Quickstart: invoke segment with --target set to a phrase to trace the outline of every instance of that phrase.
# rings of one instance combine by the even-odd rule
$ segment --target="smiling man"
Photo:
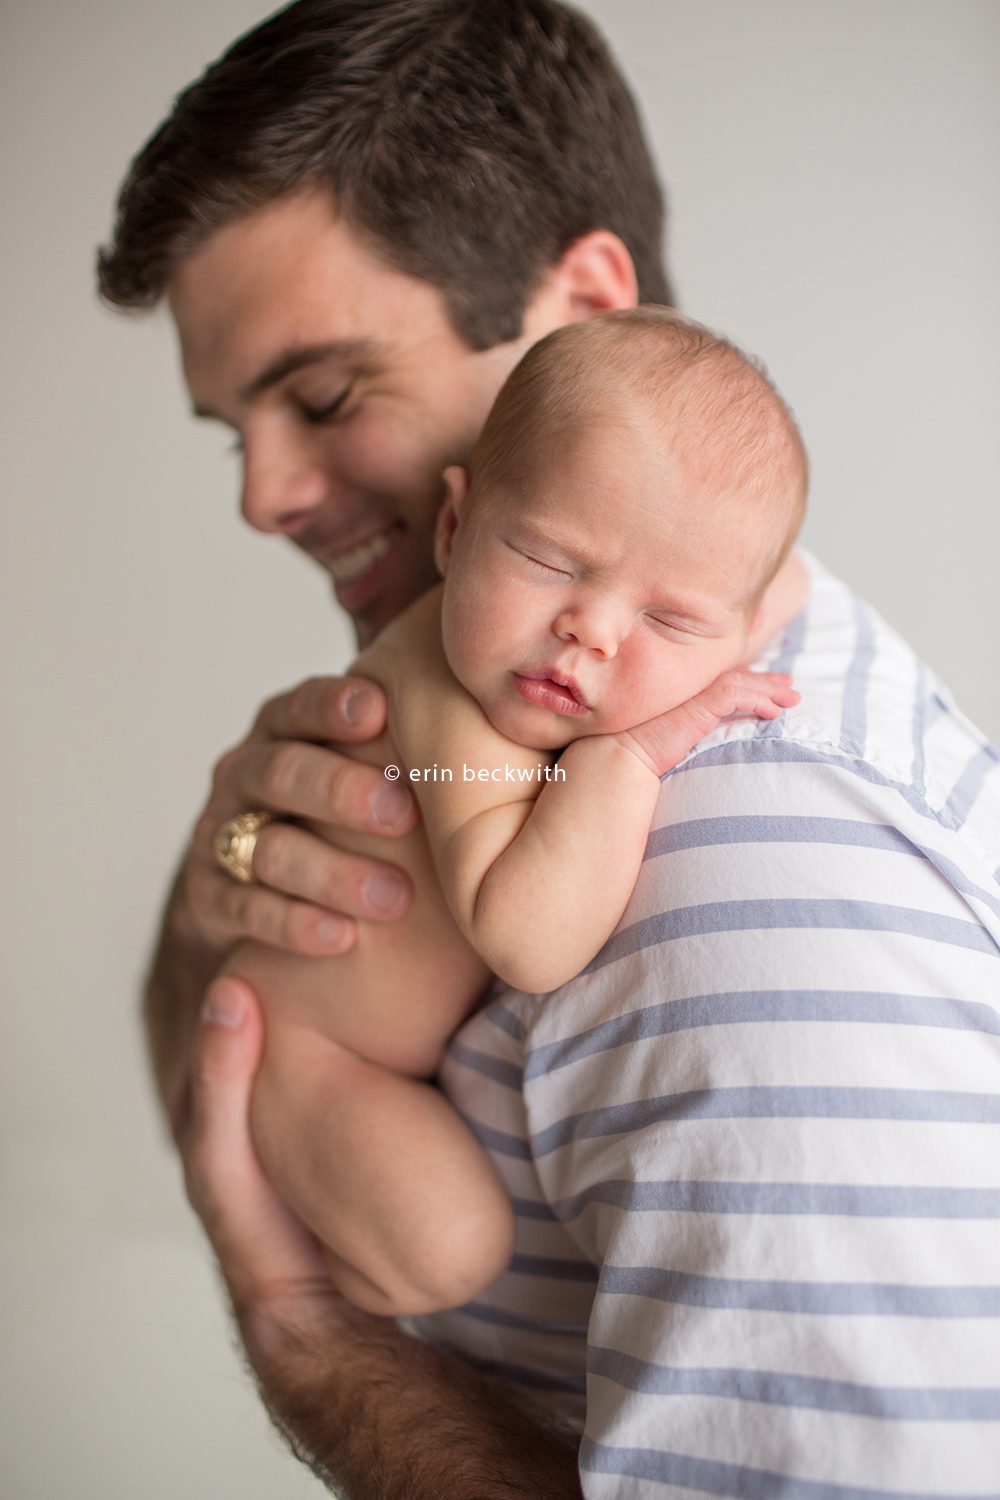
[[[330,572],[337,601],[352,617],[362,645],[435,579],[431,538],[442,491],[442,472],[456,455],[468,455],[504,376],[533,338],[533,329],[479,354],[471,350],[449,321],[438,288],[393,269],[375,256],[337,212],[329,189],[297,193],[223,227],[172,272],[168,290],[196,414],[221,420],[239,433],[243,457],[243,518],[260,531],[285,534]]]
[[[405,834],[417,816],[407,793],[331,747],[378,733],[385,705],[362,680],[313,680],[264,704],[247,739],[221,758],[168,905],[146,1003],[157,1080],[266,1401],[295,1446],[344,1496],[643,1496],[647,1494],[983,1496],[1000,1473],[1000,1415],[995,1273],[1000,1194],[996,1163],[1000,822],[996,755],[879,616],[815,564],[794,559],[765,600],[770,639],[757,665],[794,673],[803,703],[779,725],[724,725],[664,783],[641,877],[619,929],[583,975],[547,998],[500,991],[454,1038],[440,1083],[491,1152],[518,1213],[518,1243],[507,1273],[474,1303],[427,1322],[428,1345],[334,1297],[316,1248],[264,1179],[249,1140],[247,1106],[262,1043],[260,1010],[242,985],[212,981],[234,944],[248,936],[335,971],[361,920],[391,924],[411,898],[400,871],[336,847],[355,830]],[[194,410],[231,426],[243,446],[245,519],[315,556],[365,642],[433,581],[431,539],[446,467],[464,463],[500,384],[527,347],[551,329],[614,307],[671,300],[660,260],[662,199],[629,95],[593,28],[552,0],[301,0],[241,40],[186,92],[131,167],[99,276],[104,297],[128,309],[170,301]]]

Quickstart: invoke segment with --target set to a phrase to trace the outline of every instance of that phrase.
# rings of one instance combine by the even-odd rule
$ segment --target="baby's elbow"
[[[578,937],[567,932],[557,933],[552,922],[536,923],[522,915],[515,924],[508,909],[501,913],[482,904],[473,915],[467,934],[472,945],[495,976],[514,989],[533,994],[545,994],[557,989],[574,978],[593,956],[594,950],[584,951]]]
[[[529,994],[546,994],[559,988],[575,977],[585,963],[558,954],[530,953],[521,952],[497,954],[490,966],[497,977],[512,988]]]

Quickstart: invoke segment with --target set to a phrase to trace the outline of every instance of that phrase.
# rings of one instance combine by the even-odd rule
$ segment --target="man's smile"
[[[369,567],[391,549],[394,537],[400,529],[398,523],[393,523],[347,549],[328,549],[323,552],[313,552],[328,570],[336,584],[353,582],[361,577]]]

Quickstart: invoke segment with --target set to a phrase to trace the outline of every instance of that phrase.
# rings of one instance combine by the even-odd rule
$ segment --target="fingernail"
[[[372,704],[372,695],[370,690],[365,688],[351,688],[340,705],[344,719],[351,725],[357,725],[362,721]]]
[[[380,788],[372,801],[372,811],[374,819],[379,823],[389,826],[396,824],[409,813],[411,806],[410,794],[402,787],[387,785]]]
[[[325,917],[320,920],[316,930],[318,939],[323,946],[332,948],[341,946],[344,933],[344,923],[333,917]]]
[[[244,998],[237,987],[220,982],[209,989],[202,1011],[202,1017],[205,1022],[219,1025],[235,1030],[241,1027],[245,1018],[246,1008]]]
[[[398,908],[404,892],[403,884],[399,877],[388,872],[379,870],[372,874],[364,884],[363,894],[368,905],[378,911],[388,913]]]

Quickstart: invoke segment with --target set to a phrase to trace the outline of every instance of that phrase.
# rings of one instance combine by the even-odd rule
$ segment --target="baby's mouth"
[[[536,669],[526,669],[515,674],[523,679],[548,682],[554,689],[560,690],[582,707],[590,707],[575,678],[548,665],[544,665]]]
[[[513,672],[515,684],[523,697],[532,702],[570,714],[586,714],[591,708],[574,679],[549,667]]]

